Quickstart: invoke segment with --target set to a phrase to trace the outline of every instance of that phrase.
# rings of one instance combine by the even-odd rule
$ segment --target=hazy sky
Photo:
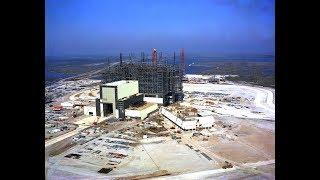
[[[152,48],[156,48],[164,52],[177,52],[180,48],[184,47],[186,53],[206,53],[211,55],[225,53],[274,53],[275,34],[274,5],[274,0],[46,0],[45,24],[46,32],[46,55],[51,56],[74,55],[99,55],[124,53],[133,52],[138,53],[142,51],[150,53]]]

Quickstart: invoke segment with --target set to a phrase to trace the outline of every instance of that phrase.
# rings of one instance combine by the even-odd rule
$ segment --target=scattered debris
[[[227,161],[225,161],[223,166],[222,167],[223,169],[232,168],[234,166],[232,164]]]
[[[78,159],[82,156],[80,154],[76,154],[72,153],[73,154],[69,154],[65,156],[65,157],[69,158]]]
[[[196,137],[201,136],[202,136],[202,133],[196,132],[195,133],[194,132],[192,136]]]
[[[190,145],[188,144],[184,144],[187,146],[191,149],[192,149],[194,148]]]
[[[101,168],[98,172],[100,173],[107,174],[113,170],[112,168]]]

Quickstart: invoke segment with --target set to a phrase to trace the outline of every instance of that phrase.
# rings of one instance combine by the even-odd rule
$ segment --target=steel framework
[[[148,62],[143,53],[141,53],[141,62],[131,62],[133,61],[125,62],[122,61],[122,56],[119,58],[121,59],[120,63],[114,65],[107,69],[104,73],[104,78],[106,83],[115,81],[124,80],[139,80],[139,89],[140,93],[143,93],[145,97],[150,97],[163,98],[163,104],[166,105],[183,99],[182,87],[182,83],[183,71],[180,67],[174,64],[160,63],[156,63],[157,61],[154,55],[152,53],[152,62]]]

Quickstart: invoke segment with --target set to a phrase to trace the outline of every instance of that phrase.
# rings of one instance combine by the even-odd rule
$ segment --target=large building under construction
[[[145,59],[143,54],[140,62],[134,62],[130,61],[124,62],[122,60],[122,56],[120,53],[120,62],[112,66],[109,66],[104,74],[104,78],[106,83],[123,80],[137,80],[139,83],[139,91],[144,94],[144,101],[156,103],[166,105],[173,103],[177,101],[183,100],[182,81],[184,70],[181,65],[170,64],[163,62],[158,61],[157,53],[155,48],[152,53],[152,62]],[[180,55],[180,61],[184,63],[184,59],[181,60],[181,52]],[[162,58],[160,54],[160,59]],[[175,61],[175,55],[174,58]]]

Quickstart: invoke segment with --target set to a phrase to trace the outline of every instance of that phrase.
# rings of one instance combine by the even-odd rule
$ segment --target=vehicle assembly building
[[[143,93],[143,97],[144,101],[160,104],[167,105],[179,101],[183,100],[182,84],[182,80],[184,73],[184,69],[182,65],[178,66],[178,65],[161,62],[162,55],[161,54],[159,63],[157,53],[155,49],[153,49],[152,56],[152,62],[145,62],[144,54],[141,61],[142,62],[131,62],[133,61],[125,62],[122,61],[122,56],[120,53],[120,63],[116,64],[112,66],[108,67],[104,74],[104,78],[106,83],[123,80],[135,80],[139,81],[139,92]],[[180,60],[184,65],[184,59]],[[183,54],[182,58],[184,58],[184,54],[180,53]],[[174,60],[175,62],[175,55]]]

